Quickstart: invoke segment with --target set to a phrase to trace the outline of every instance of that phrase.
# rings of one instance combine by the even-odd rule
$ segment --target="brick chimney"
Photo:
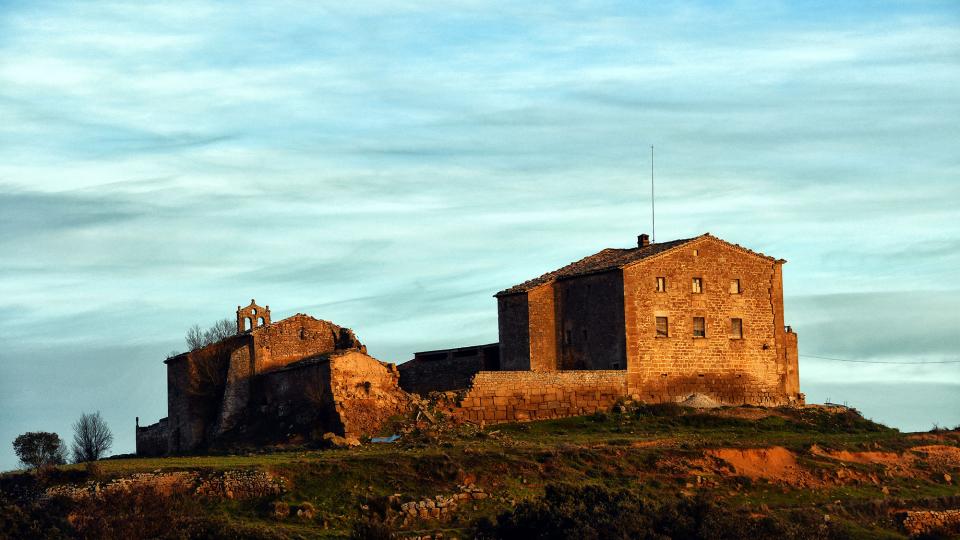
[[[646,247],[650,245],[649,235],[647,234],[642,234],[638,235],[638,247],[641,248]]]

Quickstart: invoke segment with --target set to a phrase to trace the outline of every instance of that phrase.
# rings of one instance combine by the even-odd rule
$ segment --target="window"
[[[702,278],[698,277],[694,277],[692,281],[692,293],[703,293],[703,287]]]
[[[656,316],[656,337],[669,337],[668,319],[667,317]]]
[[[730,337],[733,339],[742,339],[743,335],[742,326],[742,318],[731,318],[731,326]]]
[[[611,369],[615,370],[619,370],[620,368],[620,363],[618,362],[612,362],[611,365]]]
[[[693,317],[693,337],[706,337],[705,332],[705,317]]]
[[[740,294],[741,292],[740,281],[739,279],[732,279],[730,283],[730,288],[729,292],[732,294]]]
[[[588,341],[588,334],[586,329],[585,328],[582,332],[583,341],[586,342]]]
[[[666,281],[665,277],[657,277],[656,280],[656,292],[666,292]]]

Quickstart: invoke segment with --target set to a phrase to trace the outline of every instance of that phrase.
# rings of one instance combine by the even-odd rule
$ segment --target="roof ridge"
[[[691,241],[703,237],[702,236],[628,248],[604,248],[599,251],[564,266],[498,292],[494,296],[508,295],[528,291],[545,284],[565,278],[593,274],[617,269],[655,255]]]

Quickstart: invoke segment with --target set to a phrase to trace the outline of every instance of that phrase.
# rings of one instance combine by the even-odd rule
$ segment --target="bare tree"
[[[66,446],[56,433],[46,432],[29,432],[19,435],[13,442],[15,452],[23,466],[31,468],[39,468],[66,463]]]
[[[236,334],[236,322],[229,319],[225,318],[217,321],[204,333],[204,337],[206,338],[207,344],[214,343]]]
[[[99,411],[95,413],[91,414],[84,413],[73,426],[74,434],[72,447],[74,462],[79,463],[100,460],[112,445],[113,437],[111,432]]]
[[[185,338],[188,350],[195,350],[201,348],[206,345],[204,338],[204,333],[199,324],[193,324],[187,331]]]
[[[192,325],[187,331],[185,338],[188,349],[192,351],[220,341],[236,333],[235,323],[228,319],[224,318],[217,321],[205,330],[200,325],[196,324]]]

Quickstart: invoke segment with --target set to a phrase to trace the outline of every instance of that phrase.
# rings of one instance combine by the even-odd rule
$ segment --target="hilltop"
[[[397,442],[350,445],[338,438],[332,448],[285,447],[212,456],[109,459],[93,467],[67,466],[43,474],[9,473],[2,476],[3,506],[0,535],[52,537],[114,537],[385,538],[388,530],[400,538],[468,538],[476,536],[512,538],[630,538],[656,531],[661,537],[750,538],[901,538],[953,520],[956,514],[935,512],[960,508],[960,434],[956,430],[905,434],[865,419],[854,410],[811,407],[770,409],[746,407],[699,410],[672,405],[625,404],[591,416],[485,427],[452,421],[425,409],[416,421],[396,421],[383,432],[401,434]]]

